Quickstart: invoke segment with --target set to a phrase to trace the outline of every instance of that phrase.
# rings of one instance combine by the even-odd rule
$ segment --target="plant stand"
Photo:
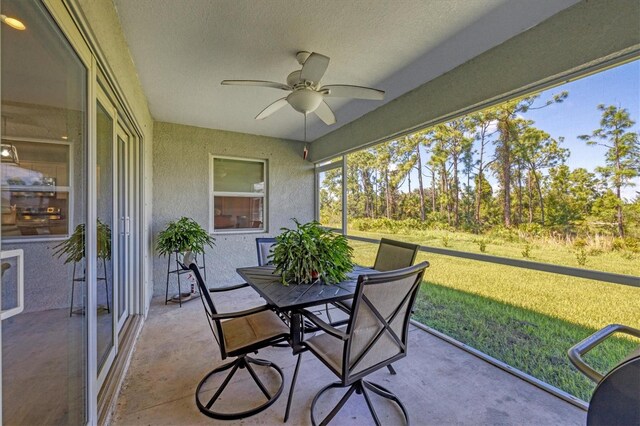
[[[166,306],[169,302],[178,303],[181,308],[183,302],[187,302],[196,298],[196,296],[200,296],[200,293],[197,288],[197,283],[194,288],[194,292],[183,293],[181,289],[181,281],[180,276],[191,272],[190,270],[186,270],[181,267],[178,257],[179,253],[178,251],[173,251],[173,260],[175,264],[175,270],[171,270],[172,259],[172,255],[168,255],[167,275],[165,297],[165,304]],[[171,274],[177,274],[178,293],[170,298],[169,295],[169,283]],[[198,266],[199,269],[204,271],[204,277],[205,283],[207,278],[206,273],[205,254],[202,252],[202,266]],[[194,254],[194,259],[197,263],[198,254]]]
[[[74,314],[80,314],[84,315],[84,307],[78,309],[74,311],[74,304],[75,282],[86,282],[86,270],[83,270],[83,274],[80,276],[76,276],[77,266],[77,262],[74,262],[72,278],[72,287],[70,309],[70,317]],[[98,277],[96,281],[104,281],[105,285],[106,297],[106,307],[107,313],[110,313],[109,293],[107,275],[106,263],[106,259],[101,258],[103,266],[103,277]]]

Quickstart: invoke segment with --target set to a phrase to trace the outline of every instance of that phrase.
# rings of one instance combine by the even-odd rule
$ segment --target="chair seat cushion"
[[[345,342],[337,338],[325,333],[323,333],[305,340],[306,345],[320,358],[324,360],[330,368],[336,375],[341,376],[342,372],[342,360]],[[340,330],[344,332],[347,327],[341,327]]]
[[[261,342],[270,340],[280,336],[285,336],[289,334],[289,329],[273,311],[266,310],[257,313],[238,318],[231,319],[221,323],[225,342],[226,352],[229,354],[257,344]]]

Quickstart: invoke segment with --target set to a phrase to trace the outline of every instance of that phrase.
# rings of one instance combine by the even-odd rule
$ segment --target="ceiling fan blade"
[[[268,106],[255,117],[256,120],[261,120],[266,118],[283,107],[288,104],[286,97],[284,98],[279,99]]]
[[[329,64],[330,58],[326,56],[316,53],[311,53],[304,63],[300,76],[301,80],[311,81],[317,84],[321,80],[327,69]]]
[[[315,112],[322,121],[327,125],[331,125],[336,123],[336,119],[334,113],[326,102],[322,101],[314,112]]]
[[[223,80],[220,85],[231,85],[250,86],[254,86],[274,88],[278,89],[287,90],[292,90],[292,88],[288,85],[276,82],[255,80]]]
[[[359,99],[378,100],[383,100],[385,92],[377,89],[359,86],[349,85],[329,85],[321,87],[320,92],[327,90],[330,92],[324,96],[328,97],[342,97]]]

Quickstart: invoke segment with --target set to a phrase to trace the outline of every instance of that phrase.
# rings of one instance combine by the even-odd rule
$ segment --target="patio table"
[[[328,285],[319,280],[309,283],[283,285],[280,275],[274,274],[276,268],[272,265],[265,266],[259,266],[238,268],[237,273],[266,300],[269,305],[273,306],[276,310],[290,318],[291,338],[291,344],[294,355],[304,350],[301,344],[302,336],[302,317],[300,310],[310,307],[352,298],[355,292],[358,275],[377,272],[373,269],[356,265],[344,281]]]

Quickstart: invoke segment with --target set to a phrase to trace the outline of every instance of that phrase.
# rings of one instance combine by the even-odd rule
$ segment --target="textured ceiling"
[[[264,107],[287,94],[276,89],[219,85],[222,79],[254,79],[284,82],[290,72],[300,68],[295,59],[298,50],[316,51],[330,57],[331,61],[322,84],[352,84],[379,88],[387,92],[384,101],[351,101],[333,98],[327,101],[336,114],[337,123],[327,127],[313,114],[309,116],[308,137],[310,141],[324,135],[463,63],[546,19],[578,0],[327,0],[323,1],[297,0],[114,0],[119,16],[153,116],[156,120],[253,134],[303,140],[303,116],[287,106],[265,120],[257,121],[253,119]]]

